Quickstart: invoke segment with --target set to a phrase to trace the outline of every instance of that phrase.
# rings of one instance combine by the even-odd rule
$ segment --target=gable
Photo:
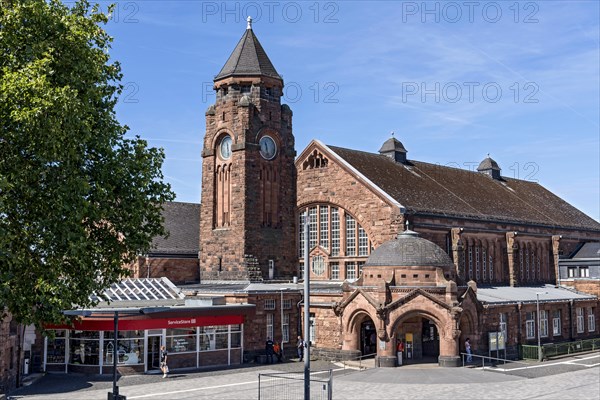
[[[348,184],[353,185],[357,183],[364,187],[365,190],[371,193],[392,207],[400,209],[401,214],[405,211],[404,207],[395,199],[384,191],[365,176],[352,165],[321,142],[317,140],[313,140],[298,157],[296,161],[296,166],[299,178],[305,171],[313,170],[329,175],[331,171],[343,171],[335,176],[328,177],[335,181],[337,185]],[[325,190],[335,190],[334,186]],[[301,190],[299,186],[299,195]]]

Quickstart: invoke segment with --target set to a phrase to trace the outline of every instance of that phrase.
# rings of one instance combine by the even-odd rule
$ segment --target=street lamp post
[[[540,326],[540,315],[539,298],[540,294],[547,294],[547,292],[536,292],[536,302],[537,328],[538,350],[538,361],[541,362],[542,360],[541,339],[541,334],[540,336],[541,331]]]
[[[305,244],[304,249],[304,357],[304,400],[310,400],[310,326],[309,328],[310,320],[310,270],[310,259],[309,255],[310,249],[309,237],[310,233],[308,215],[307,211],[305,220],[304,233]]]

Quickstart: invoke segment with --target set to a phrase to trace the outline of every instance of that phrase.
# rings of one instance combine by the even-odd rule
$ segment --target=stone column
[[[457,280],[466,280],[465,270],[464,255],[464,248],[463,243],[461,239],[463,228],[452,228],[451,233],[453,261],[455,266],[456,273],[458,278]]]
[[[346,327],[347,331],[344,333],[343,338],[342,350],[360,350],[358,333],[356,332],[349,332],[350,328],[351,327]]]
[[[457,329],[454,321],[452,323],[446,326],[443,332],[440,332],[440,354],[438,360],[440,367],[457,367],[461,365],[461,358],[459,355],[459,339],[461,334],[461,330]]]
[[[563,237],[559,235],[553,235],[552,238],[552,245],[553,263],[555,275],[555,284],[560,285],[560,278],[559,261],[560,239]]]
[[[520,278],[518,268],[518,256],[519,248],[517,243],[515,239],[517,235],[517,232],[507,232],[506,235],[507,247],[508,265],[508,269],[510,286],[519,286],[520,282]]]
[[[376,366],[381,367],[393,367],[397,366],[397,360],[395,352],[395,343],[390,340],[390,337],[387,332],[388,324],[388,313],[386,309],[382,308],[378,310],[378,321],[375,323],[378,325],[377,332],[377,341],[376,345],[377,347],[376,351],[377,355],[376,360]],[[380,345],[382,343],[385,345],[382,349]]]

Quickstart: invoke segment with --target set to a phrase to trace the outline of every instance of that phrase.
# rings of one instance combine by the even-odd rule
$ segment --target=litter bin
[[[398,366],[402,366],[403,362],[403,353],[400,351],[398,351],[397,354],[397,360]]]

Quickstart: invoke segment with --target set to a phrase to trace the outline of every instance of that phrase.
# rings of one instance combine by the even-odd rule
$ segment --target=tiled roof
[[[504,177],[500,180],[493,179],[487,174],[411,160],[405,165],[395,162],[388,157],[382,155],[331,146],[326,146],[400,204],[406,208],[409,213],[427,213],[444,216],[473,218],[485,220],[543,225],[600,231],[600,223],[575,208],[537,183]]]
[[[500,170],[500,168],[495,160],[494,160],[489,157],[487,157],[480,163],[477,169],[479,171],[481,171],[491,169]]]
[[[379,151],[380,153],[392,151],[399,151],[407,153],[405,148],[401,142],[394,138],[390,138],[385,142],[384,143]]]
[[[247,29],[227,61],[219,73],[214,79],[217,80],[232,76],[267,76],[280,79],[282,78],[277,72],[257,38],[251,29]]]
[[[169,233],[168,237],[154,237],[151,248],[150,253],[169,254],[180,254],[197,255],[199,248],[200,204],[193,203],[171,202],[166,202],[164,206],[163,214],[165,229]]]

